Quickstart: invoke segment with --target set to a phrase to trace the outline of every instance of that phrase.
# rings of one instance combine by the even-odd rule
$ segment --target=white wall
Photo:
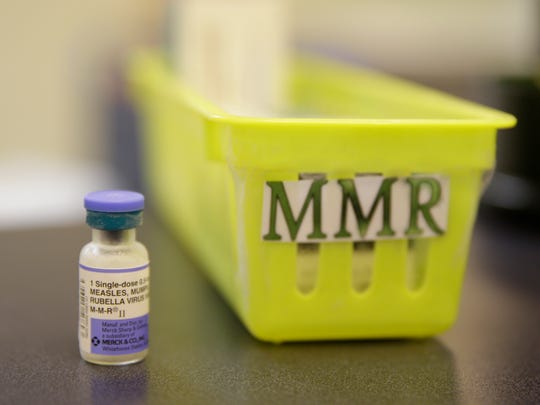
[[[107,156],[106,143],[108,110],[112,93],[121,87],[115,77],[131,47],[141,43],[152,41],[158,32],[157,23],[162,6],[160,0],[3,0],[0,7],[0,228],[47,226],[84,222],[82,199],[85,193],[100,188],[116,187],[120,184],[113,171],[104,164]]]
[[[127,47],[148,40],[156,30],[154,25],[160,1],[150,0],[32,0],[4,0],[0,9],[0,159],[19,154],[37,154],[44,157],[61,158],[68,157],[98,157],[102,155],[104,130],[103,106],[110,87],[111,69],[124,57]]]
[[[303,43],[316,44],[345,53],[378,68],[410,76],[454,76],[520,74],[538,70],[540,45],[540,34],[539,25],[540,9],[538,0],[306,0],[294,0],[295,29],[296,37]]]

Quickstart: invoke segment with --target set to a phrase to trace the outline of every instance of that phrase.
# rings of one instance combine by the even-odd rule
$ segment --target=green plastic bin
[[[134,59],[130,79],[144,129],[144,153],[147,182],[154,206],[186,245],[253,335],[263,340],[275,342],[303,340],[412,337],[435,335],[451,326],[456,317],[472,231],[481,192],[495,164],[496,129],[514,126],[515,117],[381,74],[325,61],[302,57],[294,61],[288,86],[290,97],[289,113],[275,118],[230,115],[195,92],[174,76],[158,54],[142,53]],[[266,239],[263,224],[269,221],[268,185],[306,188],[322,181],[328,189],[352,181],[362,185],[362,176],[396,179],[402,188],[425,173],[427,177],[443,179],[447,209],[445,229],[428,237],[412,234],[390,237],[384,233],[369,241],[358,237],[341,240],[296,240],[289,235],[281,240]],[[304,197],[307,208],[304,218],[311,218],[318,208]],[[283,216],[286,208],[271,192],[270,198]],[[415,212],[426,221],[428,210],[423,211]],[[340,217],[326,208],[322,215]],[[292,218],[300,222],[300,212],[295,211]],[[384,209],[384,192],[378,204]],[[296,190],[290,199],[299,200]]]

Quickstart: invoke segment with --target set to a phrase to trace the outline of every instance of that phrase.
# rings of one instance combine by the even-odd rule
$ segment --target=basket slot
[[[297,246],[297,259],[296,263],[297,273],[296,284],[298,291],[304,294],[307,294],[313,291],[316,285],[319,263],[319,244],[315,243],[299,243]]]
[[[417,291],[424,285],[426,277],[427,262],[430,244],[430,241],[426,239],[414,239],[408,241],[408,256],[406,276],[406,282],[407,288],[411,291]]]
[[[374,262],[374,257],[375,243],[370,241],[371,242],[357,242],[353,243],[352,261],[351,265],[352,269],[352,288],[359,293],[365,292],[370,286],[372,281]],[[354,174],[355,177],[374,176],[383,176],[383,173],[379,172],[364,172],[360,173],[358,172]]]
[[[353,245],[352,261],[351,265],[352,269],[352,286],[355,291],[360,293],[366,291],[371,284],[373,271],[374,259],[374,242],[355,242]]]
[[[317,283],[319,263],[319,243],[299,243],[297,247],[296,274],[296,285],[298,290],[303,294],[307,294],[313,291]],[[312,180],[325,179],[327,174],[321,173],[299,173],[298,178],[300,180]]]

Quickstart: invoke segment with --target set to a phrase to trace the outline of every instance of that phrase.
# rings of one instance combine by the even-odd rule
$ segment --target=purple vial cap
[[[99,212],[114,213],[118,213],[140,211],[144,210],[144,197],[141,193],[124,190],[105,190],[88,193],[84,199],[84,206],[87,210]]]

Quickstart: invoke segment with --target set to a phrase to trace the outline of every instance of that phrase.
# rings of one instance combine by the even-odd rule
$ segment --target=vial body
[[[79,346],[81,357],[91,363],[103,365],[123,365],[135,363],[143,360],[148,352],[149,277],[149,260],[146,248],[135,239],[135,228],[131,229],[111,231],[92,229],[92,241],[83,247],[80,254],[79,265]]]

